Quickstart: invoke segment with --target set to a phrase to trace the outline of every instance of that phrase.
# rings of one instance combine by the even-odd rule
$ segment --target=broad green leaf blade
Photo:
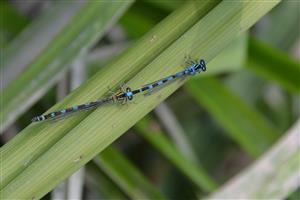
[[[149,1],[149,3],[153,5],[162,8],[160,9],[169,10],[171,11],[174,10],[182,5],[184,2],[183,0],[179,0],[177,1]]]
[[[27,17],[21,15],[18,11],[18,10],[13,7],[9,2],[5,1],[0,1],[0,10],[1,14],[0,25],[0,48],[2,48],[6,46],[7,42],[11,40],[13,38],[27,25],[29,21]],[[15,23],[11,23],[12,20]],[[4,20],[6,19],[11,19],[9,20]]]
[[[86,166],[87,171],[86,176],[86,182],[88,186],[90,186],[100,193],[101,197],[108,199],[128,199],[128,198],[114,182],[93,162],[89,162]]]
[[[71,20],[78,11],[83,8],[86,2],[77,1],[72,3],[64,1],[58,1],[50,4],[49,9],[47,9],[35,20],[30,23],[23,31],[19,33],[17,37],[12,40],[3,51],[3,61],[1,64],[1,68],[3,68],[2,75],[2,82],[1,89],[6,87],[21,74],[25,71],[36,58],[44,51],[55,38]],[[12,20],[8,18],[4,21],[9,21]]]
[[[284,199],[288,200],[298,200],[300,195],[300,187],[299,187]]]
[[[209,68],[207,69],[210,73],[214,73],[214,70],[217,70],[217,72],[224,72],[224,73],[228,72],[232,72],[240,69],[243,68],[247,58],[248,33],[245,33],[241,35],[229,45],[213,59],[212,60],[209,64]]]
[[[284,199],[300,186],[299,177],[300,179],[299,168],[300,146],[299,140],[300,134],[299,130],[300,128],[300,121],[298,120],[282,138],[265,154],[261,158],[231,180],[208,198],[211,199],[219,199],[221,198],[230,199],[234,198],[239,199]]]
[[[300,94],[300,63],[292,59],[287,55],[282,52],[271,47],[259,41],[254,38],[250,38],[249,45],[249,55],[247,67],[258,75],[262,76],[264,78],[269,79],[277,83],[284,88],[293,93]]]
[[[175,146],[170,143],[163,133],[157,130],[151,129],[151,121],[149,118],[145,118],[135,125],[136,128],[143,137],[148,141],[157,149],[167,158],[179,169],[192,181],[201,189],[202,188],[207,192],[211,192],[215,189],[217,185],[209,175],[205,171],[200,165],[195,163],[188,159],[181,153],[177,150]]]
[[[103,1],[99,2],[94,1],[90,1],[87,5],[82,8],[73,19],[65,28],[54,40],[31,64],[17,79],[9,84],[2,92],[2,101],[0,113],[1,128],[1,132],[8,126],[16,120],[18,116],[24,112],[44,94],[54,83],[59,77],[59,72],[62,72],[80,53],[85,51],[89,48],[102,36],[109,25],[115,21],[125,9],[129,6],[132,1],[116,2]]]
[[[210,113],[222,126],[233,139],[244,148],[247,152],[253,156],[258,156],[266,150],[279,136],[279,134],[275,128],[259,113],[253,108],[246,104],[237,96],[232,93],[217,80],[214,78],[203,78],[189,81],[186,85],[186,89],[189,91],[190,95],[196,99],[201,105],[207,109]]]
[[[165,199],[161,193],[143,176],[139,170],[116,149],[110,146],[103,151],[100,155],[94,158],[94,162],[112,179],[113,179],[116,184],[132,199]]]
[[[283,50],[289,51],[294,45],[296,46],[297,41],[299,38],[300,31],[299,26],[299,7],[300,9],[299,1],[282,1],[282,3],[271,12],[264,18],[262,22],[263,26],[255,32],[255,36],[261,40],[265,41],[268,44],[272,44],[272,46],[277,47]],[[271,21],[275,23],[263,23],[266,22],[271,22]]]
[[[102,96],[107,92],[108,88],[119,84],[123,82],[128,78],[141,69],[144,65],[148,63],[158,54],[172,42],[182,34],[194,23],[212,9],[212,7],[218,3],[218,1],[210,1],[197,6],[193,2],[189,2],[180,9],[176,11],[159,24],[139,41],[121,57],[110,65],[106,67],[84,85],[70,95],[61,103],[54,106],[51,111],[94,100]],[[35,124],[31,128],[27,128],[20,134],[10,142],[3,147],[3,174],[5,174],[2,179],[1,186],[2,187],[9,183],[13,178],[41,155],[48,150],[57,142],[76,126],[86,115],[86,113],[82,113],[75,117],[77,118],[65,119],[59,125],[51,126],[51,122],[39,124]],[[153,40],[153,36],[159,37],[161,40]],[[174,30],[166,33],[165,30]],[[178,66],[173,71],[180,69]],[[31,137],[33,132],[36,137]],[[21,152],[20,149],[27,149]],[[144,82],[138,84],[144,84]]]
[[[1,187],[4,198],[40,198],[66,177],[70,175],[100,152],[115,140],[179,87],[183,83],[171,85],[157,93],[146,98],[140,96],[135,99],[138,103],[126,106],[104,106],[91,112],[79,114],[73,117],[52,123],[41,123],[31,124],[10,143],[2,148],[4,165],[3,170],[3,179],[6,183]],[[170,36],[171,30],[161,25],[159,30],[155,29],[151,31],[133,47],[104,69],[99,72],[85,84],[76,90],[62,102],[54,106],[51,110],[97,99],[107,92],[107,86],[116,87],[117,84],[129,79],[128,84],[134,88],[143,84],[182,70],[186,53],[193,58],[204,58],[208,62],[220,52],[225,46],[255,23],[259,19],[280,1],[264,2],[248,1],[244,2],[236,1],[223,1],[191,28],[185,32]],[[172,28],[178,28],[186,16],[179,18],[170,18]],[[166,36],[169,42],[178,39],[168,47],[161,48],[161,36]],[[150,51],[154,50],[163,49],[158,56]],[[189,11],[196,11],[199,7],[193,7]],[[205,14],[208,9],[201,7]]]

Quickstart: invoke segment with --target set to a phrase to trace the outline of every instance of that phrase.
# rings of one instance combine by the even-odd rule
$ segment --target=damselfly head
[[[194,62],[194,64],[190,67],[189,67],[188,71],[189,69],[189,74],[192,75],[196,74],[198,72],[199,74],[202,70],[203,72],[206,71],[206,64],[204,60],[202,59],[200,59],[199,62]]]
[[[204,60],[202,59],[201,58],[198,64],[200,67],[202,71],[206,71],[206,64]]]

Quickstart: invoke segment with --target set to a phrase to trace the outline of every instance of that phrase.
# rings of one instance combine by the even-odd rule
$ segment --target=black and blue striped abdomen
[[[45,115],[38,116],[33,118],[32,120],[33,122],[49,120],[50,119],[56,119],[72,113],[79,111],[91,109],[103,104],[107,103],[114,102],[114,100],[111,96],[110,98],[108,98],[100,100],[94,102],[90,102],[85,104],[78,105],[64,109],[57,111],[52,112]]]

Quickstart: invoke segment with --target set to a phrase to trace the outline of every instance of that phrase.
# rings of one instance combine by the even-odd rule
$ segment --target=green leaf
[[[299,95],[300,93],[300,64],[296,61],[291,58],[286,54],[265,44],[254,38],[250,38],[249,45],[249,55],[247,67],[258,75],[262,77],[273,81],[277,83],[284,88],[291,92],[295,93]]]
[[[272,44],[275,47],[277,47],[283,50],[289,51],[297,42],[300,33],[300,29],[295,27],[299,27],[299,1],[282,1],[282,3],[269,13],[263,20],[259,29],[256,30],[255,35],[259,39],[264,41],[268,44]],[[285,26],[277,26],[277,24],[283,25]]]
[[[1,62],[2,77],[2,88],[6,88],[9,83],[10,83],[26,70],[26,69],[39,55],[43,51],[53,42],[58,33],[62,31],[65,27],[78,12],[79,9],[83,7],[86,3],[82,2],[74,2],[72,3],[64,1],[56,1],[47,9],[36,19],[31,22],[20,34],[11,41],[3,51],[3,62]],[[12,21],[9,17],[4,21]]]
[[[300,147],[299,138],[300,120],[297,121],[271,149],[249,167],[244,170],[209,197],[209,199],[219,199],[221,198],[228,199],[284,199],[291,193],[299,187],[299,165]]]
[[[0,114],[1,128],[1,132],[8,126],[17,119],[18,116],[24,112],[46,92],[54,83],[59,77],[59,72],[63,72],[67,67],[80,53],[85,52],[89,48],[102,36],[109,25],[127,8],[131,1],[117,2],[111,3],[107,1],[95,2],[97,1],[90,1],[87,5],[82,8],[73,19],[65,28],[39,56],[34,59],[29,67],[22,73],[18,76],[17,80],[11,82],[2,92],[2,101]]]
[[[16,9],[6,1],[0,1],[0,10],[1,14],[0,23],[0,35],[1,39],[0,46],[1,47],[5,46],[8,40],[10,40],[16,36],[29,22],[29,20],[27,17],[23,16],[19,13],[17,9]]]
[[[258,156],[262,153],[275,141],[279,134],[275,128],[259,113],[249,105],[245,104],[242,99],[232,93],[215,78],[200,78],[202,79],[192,80],[187,83],[186,88],[189,92],[191,96],[195,98],[201,105],[205,107],[235,141],[243,147],[247,152],[253,156]]]
[[[157,149],[167,158],[191,180],[201,189],[202,188],[207,192],[212,192],[216,188],[217,184],[213,180],[200,165],[195,163],[188,159],[181,153],[177,150],[175,146],[171,144],[161,131],[151,128],[151,120],[148,118],[144,118],[135,126],[141,135],[148,141]]]
[[[88,187],[91,188],[95,188],[96,191],[99,191],[99,195],[104,198],[107,199],[128,199],[128,197],[121,191],[120,187],[115,184],[97,165],[93,162],[90,162],[85,166],[87,171],[86,176],[86,182]]]
[[[113,179],[116,184],[132,199],[165,199],[161,193],[148,181],[134,165],[121,154],[117,149],[110,146],[104,150],[101,154],[94,159],[95,163],[112,179]]]
[[[209,66],[208,71],[211,73],[221,73],[232,72],[238,70],[240,70],[244,65],[246,61],[247,55],[247,48],[248,34],[246,33],[241,35],[230,44],[211,61],[209,62]]]

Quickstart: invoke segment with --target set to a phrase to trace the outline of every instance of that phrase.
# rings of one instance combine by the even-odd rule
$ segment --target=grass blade
[[[93,45],[111,23],[115,21],[118,16],[127,8],[131,1],[117,2],[111,3],[107,1],[95,2],[97,1],[90,1],[87,5],[82,8],[73,19],[48,47],[44,52],[40,54],[24,72],[19,76],[17,80],[10,83],[2,92],[2,101],[0,113],[1,128],[0,133],[8,126],[17,119],[18,116],[24,112],[45,93],[46,90],[50,88],[59,77],[59,72],[62,72],[81,52],[85,51]]]
[[[104,150],[101,154],[94,159],[96,163],[109,177],[113,179],[116,184],[132,199],[165,199],[161,193],[143,176],[133,164],[129,161],[116,149],[110,146]]]
[[[108,199],[128,199],[128,198],[114,182],[93,162],[89,162],[86,167],[87,171],[87,173],[86,182],[89,187],[91,185],[94,190],[99,191],[101,197]]]
[[[300,66],[299,62],[295,61],[285,54],[261,42],[254,38],[250,38],[249,45],[249,57],[247,67],[252,71],[264,78],[269,79],[277,83],[284,88],[291,92],[295,93],[299,95],[300,93]]]
[[[27,25],[29,21],[27,17],[22,16],[17,10],[6,1],[1,1],[0,4],[1,19],[0,22],[0,48],[2,48],[6,46],[8,41],[9,41],[13,38]],[[14,20],[14,23],[11,23],[10,20]],[[4,20],[6,19],[11,19],[9,20]]]
[[[152,129],[149,118],[144,118],[135,126],[141,135],[148,141],[157,149],[167,158],[188,177],[192,181],[200,188],[202,188],[207,192],[211,192],[215,189],[217,185],[207,174],[203,168],[185,157],[183,154],[178,151],[174,145],[172,145],[164,135],[164,134],[159,131]]]
[[[203,79],[193,80],[187,83],[186,87],[190,94],[192,96],[209,111],[212,116],[222,125],[229,135],[243,147],[247,152],[253,156],[257,156],[261,154],[278,138],[279,134],[275,128],[262,116],[238,97],[233,94],[220,83],[220,82],[213,78],[201,78]]]
[[[300,176],[299,171],[299,164],[300,148],[299,137],[300,121],[298,120],[292,128],[286,133],[284,137],[279,140],[273,147],[256,162],[227,183],[218,191],[208,198],[211,199],[220,199],[224,198],[229,199],[233,198],[238,199],[285,199],[291,193],[299,187],[299,180]]]
[[[84,6],[84,2],[80,1],[75,2],[70,4],[69,2],[58,1],[53,3],[38,19],[33,21],[21,32],[18,35],[14,40],[10,42],[8,46],[4,49],[3,53],[3,57],[5,58],[1,64],[1,68],[3,68],[2,81],[2,88],[6,87],[14,80],[22,73],[23,73],[33,60],[37,58],[41,52],[47,48],[57,35],[71,20],[74,15],[78,12],[78,10]],[[57,18],[53,18],[54,15]]]

